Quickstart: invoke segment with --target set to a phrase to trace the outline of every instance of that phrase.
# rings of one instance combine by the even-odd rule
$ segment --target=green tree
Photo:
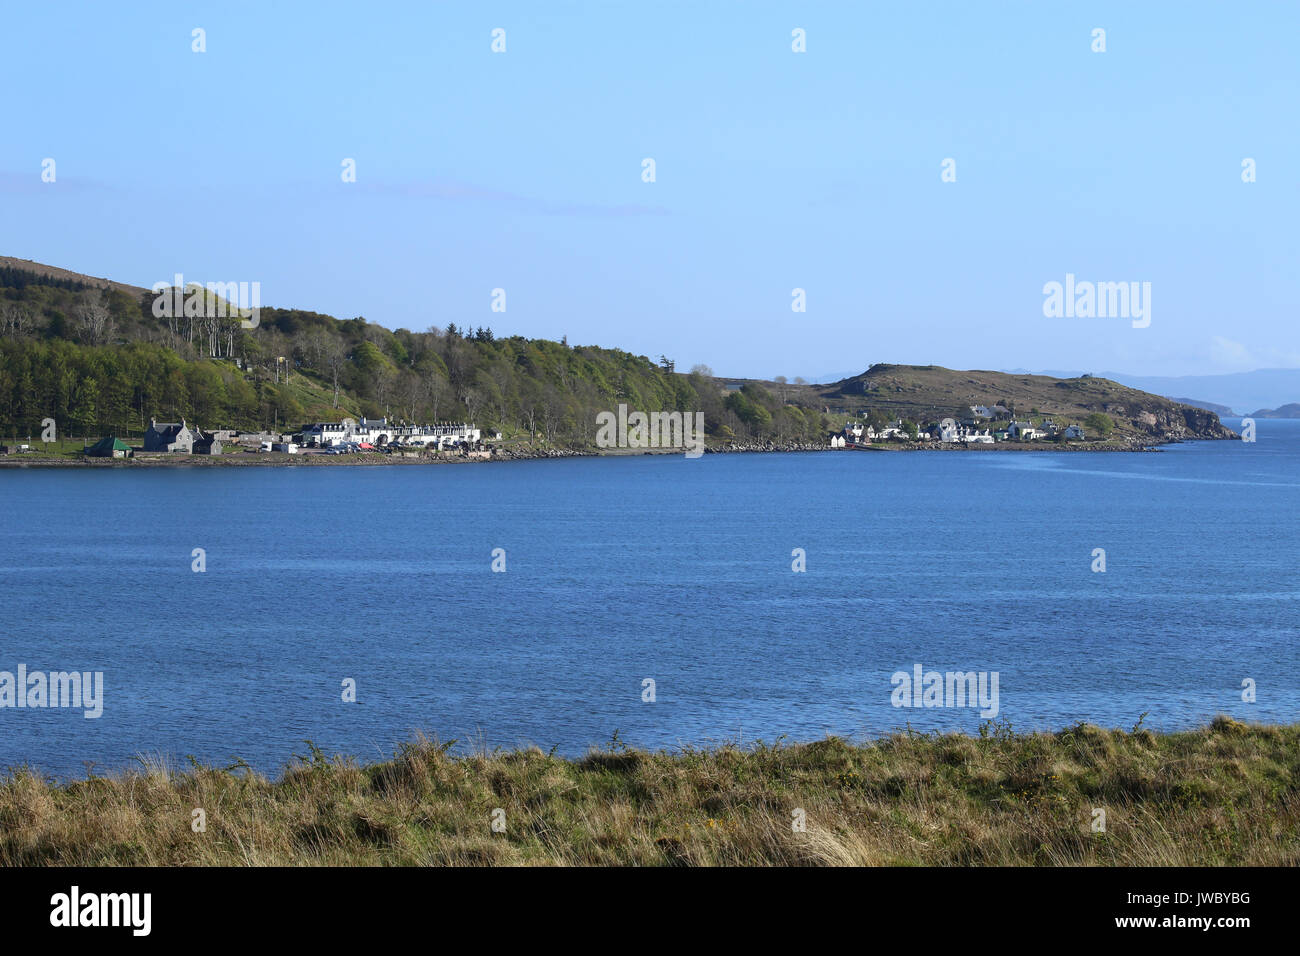
[[[1115,427],[1115,422],[1109,415],[1099,412],[1095,412],[1088,415],[1084,420],[1084,424],[1087,430],[1103,438],[1108,437],[1113,431]]]

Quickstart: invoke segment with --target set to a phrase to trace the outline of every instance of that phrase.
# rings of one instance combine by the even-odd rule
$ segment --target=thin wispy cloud
[[[1220,336],[1214,336],[1209,351],[1209,359],[1217,367],[1233,371],[1241,371],[1259,368],[1293,368],[1300,367],[1300,352],[1272,347],[1254,347]]]

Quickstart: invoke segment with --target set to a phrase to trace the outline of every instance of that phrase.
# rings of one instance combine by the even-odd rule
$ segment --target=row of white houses
[[[1082,440],[1086,437],[1084,430],[1077,424],[1073,424],[1062,427],[1049,420],[1045,420],[1040,425],[1036,426],[1028,422],[1014,421],[1009,425],[1007,430],[1009,439],[1024,441],[1061,438],[1068,440]]]
[[[980,419],[988,417],[978,414],[975,418],[959,421],[947,417],[926,429],[920,429],[917,436],[918,441],[933,440],[941,443],[992,444],[1002,441],[1027,441],[1060,439],[1071,440],[1083,440],[1086,434],[1077,423],[1062,427],[1048,419],[1036,426],[1026,421],[1012,421],[1006,427],[995,430],[980,425]],[[879,428],[859,422],[848,422],[841,431],[831,437],[831,447],[846,447],[850,444],[908,438],[901,419]]]
[[[1069,440],[1082,440],[1086,436],[1081,426],[1074,424],[1062,427],[1048,419],[1036,426],[1027,421],[1012,421],[1002,428],[980,427],[980,416],[958,422],[951,418],[946,418],[930,428],[930,436],[935,440],[944,443],[992,444],[999,441],[1024,441],[1064,439]]]
[[[412,425],[391,423],[384,419],[363,419],[358,420],[346,418],[339,422],[323,422],[306,425],[302,431],[303,444],[309,446],[328,447],[350,443],[366,443],[377,446],[384,446],[395,442],[402,445],[447,447],[452,445],[479,443],[482,439],[481,430],[473,424],[461,423],[440,423],[429,425]]]

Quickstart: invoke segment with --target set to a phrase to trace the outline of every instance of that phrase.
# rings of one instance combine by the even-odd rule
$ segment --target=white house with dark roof
[[[403,444],[420,445],[435,445],[439,447],[460,444],[475,444],[482,440],[481,430],[475,425],[468,423],[453,423],[448,422],[431,425],[398,426],[392,430],[393,440]]]
[[[964,425],[958,429],[958,440],[963,443],[970,444],[993,444],[995,441],[991,431],[987,428],[982,430],[976,427],[969,427]]]

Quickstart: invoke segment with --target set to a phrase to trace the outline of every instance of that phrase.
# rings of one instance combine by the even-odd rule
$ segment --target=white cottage
[[[1042,437],[1042,433],[1037,430],[1030,422],[1013,421],[1008,428],[1008,434],[1011,439],[1021,441],[1035,440]]]
[[[940,442],[947,443],[958,441],[959,436],[957,423],[951,418],[944,418],[934,427],[933,432],[934,437]]]

